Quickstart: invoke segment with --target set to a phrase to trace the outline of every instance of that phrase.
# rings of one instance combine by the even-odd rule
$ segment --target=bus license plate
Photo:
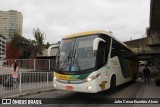
[[[73,87],[71,86],[66,86],[66,90],[73,90]]]

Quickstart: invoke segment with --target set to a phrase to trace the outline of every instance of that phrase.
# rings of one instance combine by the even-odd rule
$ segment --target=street
[[[38,94],[27,96],[23,96],[26,98],[135,98],[139,91],[141,87],[144,83],[143,81],[138,81],[135,83],[127,83],[123,85],[117,87],[114,92],[112,92],[109,90],[107,90],[102,92],[96,93],[84,93],[72,92],[60,90],[56,90],[51,92],[49,92]],[[146,85],[148,85],[147,83]]]
[[[109,107],[125,107],[123,106],[130,107],[159,107],[159,104],[104,104],[104,103],[102,104],[98,102],[99,101],[98,98],[102,99],[113,98],[160,98],[160,92],[159,94],[160,88],[155,85],[155,80],[157,73],[155,70],[150,67],[151,71],[151,74],[150,83],[145,83],[143,77],[138,78],[136,82],[133,83],[133,82],[126,83],[122,85],[116,87],[116,88],[113,92],[109,90],[93,94],[94,93],[84,93],[72,92],[60,90],[56,90],[48,92],[44,92],[36,94],[29,95],[20,97],[21,98],[42,98],[51,98],[59,100],[61,99],[59,98],[63,98],[63,103],[54,102],[53,104],[37,105],[31,105],[29,106],[38,107],[48,106],[53,107],[75,107]],[[77,105],[77,102],[72,102],[72,99],[78,99],[76,98],[80,99],[80,101]],[[12,105],[12,107],[18,107],[22,105],[20,105]],[[97,98],[97,101],[95,99],[92,101],[93,98]],[[90,102],[88,105],[87,102]],[[66,101],[64,100],[65,98],[66,100]],[[23,105],[26,106],[28,105]],[[49,99],[45,99],[47,100]],[[70,100],[68,100],[69,98]],[[55,101],[57,100],[53,100]],[[69,103],[67,102],[69,101]],[[4,107],[6,107],[5,105]]]
[[[57,90],[50,92],[48,92],[37,94],[21,97],[22,98],[66,98],[66,101],[69,101],[67,100],[68,98],[72,99],[77,98],[81,99],[80,104],[74,104],[74,101],[73,104],[67,104],[67,106],[76,107],[91,107],[96,106],[94,107],[99,107],[114,106],[112,107],[118,106],[118,107],[120,106],[125,107],[123,106],[132,107],[144,107],[144,104],[99,104],[97,100],[96,102],[91,102],[94,104],[82,104],[84,99],[84,103],[86,103],[88,99],[89,103],[90,102],[89,98],[104,98],[102,99],[109,98],[160,98],[160,93],[158,93],[156,92],[160,90],[160,87],[157,87],[154,83],[154,79],[152,79],[149,84],[144,82],[143,80],[138,80],[137,82],[133,83],[127,83],[123,85],[117,87],[115,91],[113,92],[112,92],[109,90],[108,90],[94,94],[84,93],[71,92],[65,91]],[[66,106],[65,101],[64,104],[53,104],[49,106],[51,106],[53,105],[57,107],[61,107]],[[154,106],[155,107],[160,105],[158,104],[145,104],[145,107],[150,107]]]

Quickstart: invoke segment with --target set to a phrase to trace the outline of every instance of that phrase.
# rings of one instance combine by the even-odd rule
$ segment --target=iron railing
[[[23,71],[29,70],[33,71],[34,69],[34,71],[41,70],[51,70],[53,69],[55,64],[55,60],[53,59],[9,59],[5,60],[0,60],[0,71],[5,71],[1,69],[5,68],[4,69],[10,68],[12,64],[16,61],[19,67],[19,68],[24,69],[26,69]]]
[[[1,74],[0,77],[0,98],[13,95],[18,94],[29,92],[32,92],[33,91],[46,89],[53,88],[53,72],[19,72],[18,75],[19,73],[18,81],[18,85],[14,84],[11,77],[11,74]]]

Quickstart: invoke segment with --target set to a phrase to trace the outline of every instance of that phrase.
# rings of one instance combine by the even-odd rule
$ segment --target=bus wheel
[[[114,90],[116,86],[116,76],[114,74],[111,79],[110,86],[110,90],[113,91],[114,91]]]

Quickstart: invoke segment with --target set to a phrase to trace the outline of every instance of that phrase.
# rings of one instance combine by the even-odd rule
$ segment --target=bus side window
[[[108,50],[109,48],[106,43],[102,42],[99,43],[98,52],[98,70],[100,68],[107,63],[108,55]]]
[[[119,48],[114,49],[114,47],[111,52],[111,58],[113,58],[115,56],[121,56],[121,53]]]
[[[111,58],[113,58],[114,56],[118,56],[116,54],[116,50],[114,49],[112,49],[111,54]]]

